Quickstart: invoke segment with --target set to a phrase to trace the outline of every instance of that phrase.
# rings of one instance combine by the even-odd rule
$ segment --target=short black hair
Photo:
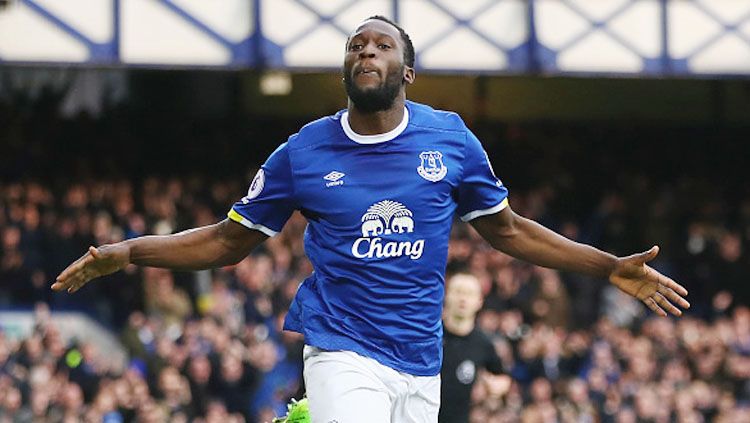
[[[393,26],[398,30],[405,47],[404,56],[404,63],[410,67],[414,67],[415,59],[415,50],[412,42],[409,36],[404,29],[394,22],[386,17],[381,15],[373,15],[365,20],[379,20],[387,23]]]

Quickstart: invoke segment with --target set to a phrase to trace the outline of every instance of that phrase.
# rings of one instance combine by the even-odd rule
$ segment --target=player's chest
[[[354,209],[366,209],[378,203],[390,201],[413,208],[424,209],[432,207],[442,207],[452,201],[452,193],[458,182],[461,170],[459,154],[451,148],[427,145],[420,147],[391,147],[382,146],[367,148],[334,148],[316,152],[308,157],[298,155],[294,164],[295,190],[303,208],[320,212],[336,213]]]

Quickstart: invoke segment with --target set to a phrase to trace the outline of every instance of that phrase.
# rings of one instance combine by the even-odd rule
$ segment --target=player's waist
[[[323,349],[353,351],[373,359],[396,370],[419,376],[432,376],[439,372],[442,353],[440,330],[425,336],[406,330],[400,329],[396,332],[394,328],[380,327],[376,328],[368,324],[349,318],[342,319],[301,304],[298,297],[289,312],[285,324],[285,329],[297,331],[304,334],[305,342]]]
[[[331,293],[331,286],[324,286],[318,281],[307,280],[299,289],[296,300],[299,305],[305,308],[305,314],[317,316],[339,327],[347,333],[398,342],[429,342],[441,336],[441,304],[438,293],[432,293],[418,297],[405,297],[398,295],[389,295],[383,292],[363,290],[350,286]]]

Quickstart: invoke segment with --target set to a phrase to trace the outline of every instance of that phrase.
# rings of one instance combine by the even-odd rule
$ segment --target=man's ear
[[[404,73],[403,80],[408,84],[412,84],[415,80],[416,75],[415,72],[414,68],[408,66],[404,66]]]

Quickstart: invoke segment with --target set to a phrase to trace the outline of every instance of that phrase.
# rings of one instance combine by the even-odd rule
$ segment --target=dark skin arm
[[[129,264],[184,270],[198,270],[224,266],[238,263],[268,237],[257,230],[250,230],[231,220],[226,219],[218,223],[166,236],[145,236],[98,247],[90,247],[87,253],[70,265],[57,277],[51,289],[59,291],[75,292],[92,279],[113,273],[124,268]]]
[[[653,311],[665,317],[668,312],[678,316],[683,313],[674,304],[687,309],[689,304],[683,297],[687,295],[688,290],[646,264],[658,255],[659,250],[656,246],[645,252],[623,257],[617,257],[590,246],[570,240],[540,225],[513,212],[509,206],[500,212],[490,215],[479,217],[471,221],[472,226],[495,248],[516,258],[545,267],[581,273],[597,277],[607,278],[610,282],[626,293],[640,300]]]

